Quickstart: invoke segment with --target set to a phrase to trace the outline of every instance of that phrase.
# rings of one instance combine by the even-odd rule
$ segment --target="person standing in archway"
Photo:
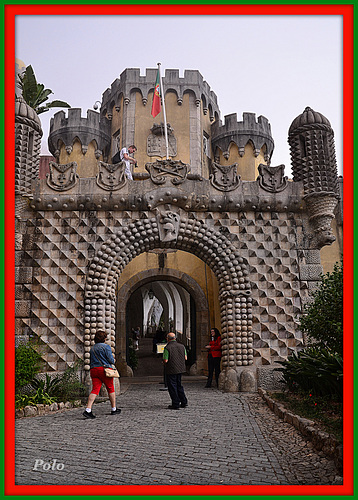
[[[172,404],[167,407],[170,409],[179,410],[179,407],[185,408],[188,403],[181,380],[182,373],[186,372],[186,367],[185,362],[187,358],[186,350],[184,345],[177,342],[175,333],[171,332],[167,334],[167,340],[168,342],[163,351],[163,362],[165,367],[165,371],[168,391],[172,401]]]
[[[207,388],[211,387],[213,375],[215,370],[216,387],[218,387],[219,376],[220,372],[221,355],[221,336],[219,330],[216,328],[211,328],[211,339],[209,343],[205,348],[209,349],[208,356],[208,370],[209,372],[207,382],[205,386]]]

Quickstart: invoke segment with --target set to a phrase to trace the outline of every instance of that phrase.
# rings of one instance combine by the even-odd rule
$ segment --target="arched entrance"
[[[182,303],[186,302],[186,310],[183,315],[186,325],[185,331],[178,328],[172,328],[179,333],[178,337],[188,348],[191,373],[200,373],[207,365],[206,357],[207,355],[205,347],[207,343],[210,326],[209,310],[207,299],[202,289],[192,277],[178,270],[165,268],[166,269],[149,269],[136,274],[120,288],[117,295],[116,348],[115,353],[118,366],[122,373],[128,373],[127,367],[128,353],[128,334],[134,324],[137,326],[139,317],[145,317],[143,313],[143,297],[149,289],[157,290],[158,297],[160,288],[168,287],[176,289],[180,294],[184,291]],[[132,318],[132,325],[128,316],[128,305],[132,300],[136,303]],[[176,326],[180,326],[179,316],[173,315],[172,321],[176,321]],[[140,292],[142,305],[139,305],[138,296]],[[169,322],[163,326],[169,327]]]
[[[102,244],[90,266],[85,289],[85,351],[84,356],[85,370],[89,371],[89,352],[95,333],[98,329],[104,329],[110,333],[108,340],[113,350],[116,351],[116,306],[117,296],[116,289],[118,278],[128,262],[141,253],[158,248],[175,248],[194,254],[205,262],[212,270],[216,276],[219,284],[219,297],[221,312],[222,350],[222,361],[225,389],[232,391],[238,391],[238,381],[237,374],[240,368],[253,364],[252,311],[252,302],[248,268],[238,249],[234,247],[228,237],[194,219],[188,219],[186,213],[181,217],[179,213],[158,210],[157,217],[139,219],[128,224]]]

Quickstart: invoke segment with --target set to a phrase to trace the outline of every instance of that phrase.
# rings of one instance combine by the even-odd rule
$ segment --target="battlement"
[[[263,145],[266,145],[268,157],[271,157],[274,147],[274,142],[271,133],[271,127],[267,118],[263,116],[256,117],[255,113],[243,112],[243,121],[237,121],[237,114],[235,113],[225,116],[224,125],[221,121],[217,121],[212,124],[212,143],[214,148],[218,147],[223,151],[228,151],[231,142],[236,143],[239,148],[244,148],[247,143],[251,142],[256,150],[259,151]]]
[[[50,121],[50,133],[55,130],[66,127],[88,127],[92,128],[99,129],[100,125],[100,114],[92,110],[87,110],[87,117],[81,117],[81,108],[71,108],[67,109],[68,115],[67,119],[64,111],[60,111],[56,113]]]
[[[178,100],[182,100],[184,93],[190,91],[194,93],[196,101],[202,99],[206,107],[211,106],[213,113],[219,113],[217,97],[198,70],[184,70],[184,77],[179,77],[179,69],[166,69],[162,79],[163,81],[164,92],[172,91],[176,93]],[[111,105],[118,103],[122,94],[126,99],[130,99],[131,92],[136,91],[141,92],[143,98],[148,98],[148,94],[153,91],[155,84],[157,73],[157,69],[147,68],[144,76],[141,76],[139,68],[127,68],[122,73],[102,95],[102,109],[110,109]]]
[[[267,118],[261,115],[256,119],[256,113],[244,112],[242,121],[237,121],[237,114],[233,113],[225,116],[224,119],[224,124],[222,124],[222,121],[213,123],[212,127],[212,131],[213,135],[218,136],[222,134],[226,134],[229,132],[250,133],[255,132],[259,134],[267,135],[271,138],[271,127],[269,122]]]
[[[50,129],[48,143],[50,152],[54,155],[57,149],[59,139],[67,146],[72,145],[75,138],[79,139],[82,145],[87,146],[93,140],[95,140],[100,150],[107,151],[110,144],[110,127],[108,119],[100,116],[100,114],[92,110],[87,110],[87,117],[81,117],[81,108],[70,108],[67,110],[68,118],[63,110],[56,113],[50,122]]]

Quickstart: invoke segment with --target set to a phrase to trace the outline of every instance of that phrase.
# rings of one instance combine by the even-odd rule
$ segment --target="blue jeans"
[[[181,381],[182,373],[178,374],[168,374],[166,375],[168,390],[170,396],[172,401],[172,406],[179,407],[180,403],[187,405],[187,399]]]

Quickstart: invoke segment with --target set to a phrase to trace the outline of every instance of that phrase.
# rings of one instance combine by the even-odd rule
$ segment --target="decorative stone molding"
[[[96,177],[97,185],[106,190],[111,191],[115,191],[121,189],[125,185],[127,181],[127,177],[125,174],[125,163],[121,162],[114,164],[110,164],[100,161],[98,162],[99,172]]]
[[[314,241],[318,248],[331,244],[336,239],[331,228],[331,223],[334,217],[334,210],[337,204],[337,196],[327,193],[316,193],[305,197],[304,196],[309,216],[309,220],[313,230],[314,236]]]
[[[58,164],[54,162],[49,162],[50,173],[46,177],[46,182],[49,187],[54,190],[59,191],[65,191],[73,188],[76,184],[79,178],[78,174],[76,172],[77,166],[77,162],[72,162],[68,164]]]
[[[213,162],[212,165],[212,172],[209,178],[211,185],[218,190],[227,192],[235,190],[239,186],[240,182],[240,177],[237,173],[237,163],[227,166],[220,165],[219,163]]]
[[[233,370],[237,367],[253,365],[253,352],[252,323],[249,272],[238,251],[225,236],[195,220],[179,218],[177,214],[168,211],[159,218],[140,219],[114,234],[103,244],[90,264],[85,289],[85,352],[84,357],[85,369],[89,371],[89,352],[97,328],[103,328],[109,332],[108,342],[115,353],[115,334],[116,286],[118,278],[127,263],[140,253],[156,248],[168,247],[180,249],[194,254],[209,265],[217,277],[219,285],[219,296],[221,309],[222,359],[224,371]],[[165,232],[165,224],[171,224],[167,234]],[[170,241],[164,239],[169,232]]]
[[[285,166],[281,165],[274,167],[268,166],[264,164],[260,164],[258,168],[259,173],[258,180],[260,187],[266,191],[275,193],[283,191],[287,186],[287,181],[288,177],[284,176],[284,172]]]
[[[183,183],[187,177],[189,169],[189,165],[185,164],[181,161],[167,160],[158,160],[154,163],[146,163],[145,168],[149,172],[152,182],[159,185],[165,183],[169,179],[171,180],[172,184],[177,185]]]

